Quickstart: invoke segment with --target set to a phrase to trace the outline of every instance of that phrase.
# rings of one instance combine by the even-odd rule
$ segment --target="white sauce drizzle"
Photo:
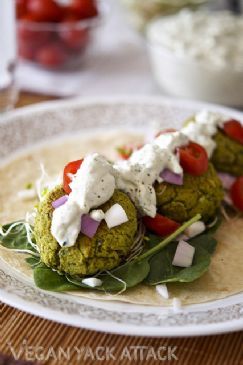
[[[186,135],[193,141],[203,146],[207,152],[210,159],[216,147],[216,144],[212,137],[217,133],[218,128],[223,128],[224,124],[230,118],[225,116],[224,116],[219,113],[207,111],[208,110],[203,110],[195,115],[194,119],[186,126],[181,129],[182,133]]]
[[[128,161],[118,161],[114,166],[116,173],[116,178],[117,188],[127,193],[135,204],[142,215],[147,215],[153,217],[156,215],[156,197],[153,185],[155,181],[161,182],[164,180],[160,177],[160,173],[167,168],[173,172],[181,175],[183,171],[179,163],[179,159],[175,152],[176,148],[188,144],[189,140],[187,136],[180,132],[174,132],[159,136],[153,142],[134,152]]]
[[[104,157],[96,153],[90,155],[85,158],[80,168],[77,172],[70,184],[72,191],[69,196],[67,203],[54,210],[52,221],[51,232],[61,246],[69,247],[74,245],[75,243],[81,228],[81,216],[88,213],[90,209],[98,207],[110,199],[114,192],[115,188],[115,179],[113,175],[113,167]]]
[[[125,161],[121,161],[113,165],[107,161],[104,157],[96,153],[86,157],[70,184],[71,190],[68,201],[63,205],[55,210],[53,214],[51,230],[52,234],[61,246],[69,247],[74,245],[80,231],[81,225],[81,216],[88,213],[91,209],[96,208],[110,199],[117,188],[127,193],[130,197],[142,215],[147,215],[153,217],[156,215],[156,195],[153,185],[155,181],[162,182],[160,174],[166,168],[177,174],[182,174],[183,171],[179,163],[179,158],[176,153],[177,148],[188,144],[189,138],[184,134],[180,132],[172,132],[160,136],[151,143],[146,145],[133,153],[129,160]]]

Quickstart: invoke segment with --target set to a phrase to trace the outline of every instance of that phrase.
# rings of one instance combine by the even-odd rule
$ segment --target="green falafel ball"
[[[184,175],[184,182],[183,186],[179,186],[166,183],[156,184],[155,188],[158,208],[158,212],[178,222],[183,222],[188,220],[200,212],[202,220],[206,222],[213,218],[223,198],[223,190],[222,185],[212,164],[210,164],[207,172],[201,176],[197,177],[186,173]]]
[[[125,211],[128,217],[128,222],[112,228],[108,228],[105,221],[102,221],[95,235],[92,239],[80,233],[74,246],[70,247],[61,247],[51,233],[51,226],[53,210],[52,202],[65,194],[64,190],[59,186],[47,194],[44,200],[39,205],[38,211],[35,222],[34,233],[37,244],[40,249],[41,260],[48,266],[62,272],[72,275],[78,275],[82,276],[95,274],[96,272],[104,270],[110,270],[115,267],[117,267],[128,254],[133,243],[134,237],[137,230],[137,215],[135,207],[127,195],[120,191],[116,190],[110,200],[100,207],[104,212],[116,203],[120,204]]]
[[[227,136],[222,131],[218,131],[214,138],[217,146],[213,154],[212,158],[212,162],[218,171],[225,172],[237,176],[243,176],[243,145]]]

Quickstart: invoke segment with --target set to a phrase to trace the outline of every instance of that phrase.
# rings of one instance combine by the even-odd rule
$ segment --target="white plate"
[[[70,295],[47,292],[35,288],[32,282],[26,279],[0,260],[0,298],[3,302],[22,310],[49,319],[75,326],[97,330],[129,335],[152,336],[190,336],[223,333],[243,329],[243,293],[219,300],[202,304],[186,306],[178,313],[173,313],[171,308],[152,307],[123,303],[96,301],[88,299],[74,297]],[[173,127],[180,127],[180,123],[191,114],[202,108],[209,108],[213,110],[219,110],[243,121],[243,114],[230,109],[204,104],[158,98],[144,98],[125,97],[121,98],[113,98],[81,100],[81,99],[57,102],[45,103],[21,109],[8,114],[0,120],[0,161],[16,153],[21,149],[45,140],[54,136],[95,128],[121,127],[134,128],[147,128],[150,122],[160,121],[162,126]]]

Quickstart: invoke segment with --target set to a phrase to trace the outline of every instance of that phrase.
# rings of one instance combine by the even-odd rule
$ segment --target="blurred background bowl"
[[[172,19],[175,29],[182,24],[177,22],[180,15],[179,13],[177,17],[165,17],[152,21],[147,28],[147,46],[152,70],[155,80],[161,91],[173,96],[206,101],[237,107],[243,107],[243,59],[242,62],[242,67],[236,68],[231,62],[219,66],[213,62],[216,58],[216,51],[214,47],[210,50],[210,58],[208,53],[206,59],[195,58],[183,48],[186,44],[185,39],[191,46],[192,39],[187,35],[188,30],[183,29],[183,36],[180,41],[180,32],[176,32],[176,37],[171,30],[167,33],[167,28],[163,26],[168,19]],[[175,50],[170,48],[170,44],[167,45],[160,41],[161,35],[165,38],[168,33],[168,41],[172,42],[169,36],[175,37],[177,42]],[[212,40],[206,31],[202,34],[203,39],[209,42]],[[227,47],[229,38],[223,41],[223,46]],[[216,28],[216,42],[219,36]],[[237,48],[241,50],[241,45],[237,43]],[[214,20],[219,12],[212,16]],[[231,51],[229,47],[226,53]]]
[[[105,15],[106,8],[102,2],[97,3],[92,1],[94,5],[90,12],[85,15],[81,15],[74,9],[71,14],[70,7],[59,6],[60,12],[54,12],[51,18],[48,7],[42,8],[47,12],[43,15],[38,8],[39,13],[27,12],[21,16],[17,13],[18,18],[17,27],[18,55],[20,59],[36,66],[50,70],[71,69],[75,68],[81,64],[84,55],[86,51],[92,43],[94,33],[102,22]],[[34,4],[35,0],[29,0],[28,4]]]
[[[159,45],[150,44],[148,47],[153,74],[156,81],[161,90],[167,92],[169,95],[181,97],[189,99],[200,100],[217,103],[230,106],[241,107],[243,106],[243,72],[237,71],[227,68],[220,70],[213,69],[208,65],[195,61],[189,58],[180,58],[167,49]]]
[[[146,26],[153,18],[161,16],[175,13],[179,11],[184,8],[196,9],[200,6],[206,3],[211,0],[148,0],[121,0],[123,4],[124,4],[128,11],[128,16],[131,22],[138,30],[143,31],[146,27]]]

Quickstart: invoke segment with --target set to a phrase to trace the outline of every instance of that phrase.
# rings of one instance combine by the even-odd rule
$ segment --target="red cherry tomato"
[[[18,42],[18,51],[19,57],[25,60],[33,61],[35,58],[35,49],[30,45],[24,42]]]
[[[60,38],[65,44],[68,47],[73,50],[80,50],[86,46],[88,44],[89,40],[89,33],[88,29],[78,29],[71,25],[74,22],[66,22],[70,25],[68,28],[61,30],[59,34]]]
[[[77,13],[73,12],[72,9],[71,10],[69,6],[64,6],[63,9],[63,18],[62,22],[76,22],[80,20],[80,18]]]
[[[129,159],[133,152],[138,150],[142,148],[144,146],[142,145],[137,145],[137,146],[132,144],[128,145],[123,145],[116,148],[117,151],[119,156],[120,157],[125,160]]]
[[[231,191],[231,197],[234,204],[236,208],[243,212],[243,176],[238,178],[237,179],[233,185],[232,184]]]
[[[146,227],[149,230],[156,234],[160,236],[166,236],[171,234],[175,231],[180,227],[180,224],[168,218],[157,213],[155,217],[156,218],[152,218],[147,216],[143,218],[143,221]]]
[[[49,41],[52,33],[46,30],[39,31],[39,30],[32,29],[27,22],[28,21],[25,22],[26,17],[24,17],[20,24],[19,23],[17,31],[18,41],[20,42],[24,42],[36,48],[48,41]]]
[[[27,7],[27,11],[34,16],[37,21],[44,22],[56,22],[61,21],[61,20],[63,16],[63,11],[62,7],[57,4],[54,0],[29,0]]]
[[[125,160],[129,159],[132,154],[134,150],[134,147],[130,146],[122,145],[124,146],[117,147],[117,151],[119,156],[124,160]]]
[[[67,60],[68,56],[62,45],[58,43],[50,43],[38,49],[38,50],[36,54],[36,59],[39,64],[47,68],[53,69],[54,68],[58,68],[64,65]]]
[[[21,19],[22,17],[26,15],[27,11],[27,0],[16,0],[16,13],[17,19]]]
[[[192,142],[190,142],[187,146],[179,148],[180,163],[184,171],[190,174],[195,176],[199,176],[205,173],[208,169],[208,158],[206,150],[200,145],[196,143]]]
[[[66,193],[69,194],[71,193],[71,189],[69,185],[70,184],[72,180],[70,175],[72,175],[76,174],[81,165],[83,161],[83,159],[80,160],[72,161],[65,166],[63,174],[63,187]]]
[[[232,139],[240,143],[241,144],[243,144],[243,128],[242,124],[239,121],[232,119],[224,123],[224,132]]]
[[[22,24],[24,23],[39,22],[39,20],[38,16],[34,15],[36,14],[27,13],[23,16],[22,16],[20,20],[21,20]]]
[[[92,0],[72,0],[69,6],[70,9],[73,13],[78,15],[80,20],[81,19],[82,19],[94,17],[98,15],[98,9],[97,11],[96,1]]]

